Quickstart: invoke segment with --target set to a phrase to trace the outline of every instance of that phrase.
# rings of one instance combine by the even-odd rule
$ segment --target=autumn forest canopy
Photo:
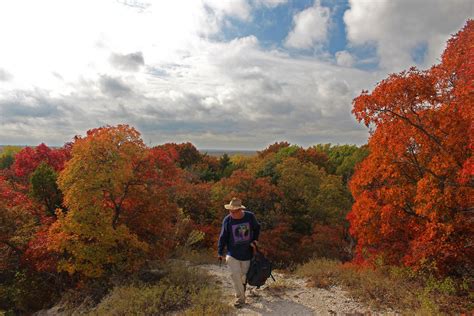
[[[0,156],[0,308],[32,311],[46,306],[56,294],[90,280],[138,271],[147,261],[169,259],[179,247],[215,249],[221,222],[226,213],[223,205],[235,196],[240,197],[248,209],[254,212],[262,225],[261,244],[268,257],[281,267],[319,257],[332,258],[360,266],[395,265],[409,267],[415,271],[429,271],[437,276],[471,277],[474,270],[473,146],[474,82],[474,21],[470,20],[463,29],[449,40],[439,63],[427,70],[412,68],[397,74],[391,74],[371,91],[363,91],[353,102],[353,115],[371,130],[368,144],[363,146],[320,144],[305,148],[282,141],[269,146],[250,157],[226,155],[215,157],[199,152],[192,143],[169,143],[151,147],[146,145],[135,128],[127,125],[107,126],[92,129],[58,149],[44,145],[22,148],[6,146]]]

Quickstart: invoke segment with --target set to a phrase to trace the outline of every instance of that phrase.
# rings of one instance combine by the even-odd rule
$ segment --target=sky
[[[42,142],[52,146],[60,146],[92,128],[108,125],[129,124],[138,130],[146,144],[151,146],[169,142],[191,142],[199,149],[239,149],[260,150],[277,141],[285,141],[305,147],[320,143],[361,145],[367,142],[369,129],[356,121],[351,113],[353,99],[364,90],[371,90],[388,75],[415,66],[423,70],[439,62],[447,40],[474,16],[474,0],[171,0],[167,1],[109,0],[17,0],[13,1],[1,0],[0,8],[0,144],[37,145]]]

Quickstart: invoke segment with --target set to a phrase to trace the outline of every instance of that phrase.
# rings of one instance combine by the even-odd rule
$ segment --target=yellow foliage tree
[[[169,199],[166,191],[175,172],[173,161],[164,151],[148,149],[141,139],[138,131],[126,125],[119,125],[115,127],[104,127],[88,131],[87,137],[76,139],[72,149],[72,157],[59,176],[58,183],[64,195],[64,203],[68,210],[67,214],[58,211],[58,221],[50,228],[50,249],[64,255],[59,264],[59,268],[72,274],[77,272],[87,277],[100,277],[106,272],[130,271],[136,269],[147,257],[164,255],[172,245],[172,227],[173,218],[176,214],[176,207]]]

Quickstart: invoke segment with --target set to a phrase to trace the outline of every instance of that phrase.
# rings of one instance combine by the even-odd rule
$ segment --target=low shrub
[[[184,247],[182,247],[175,250],[175,257],[179,259],[190,263],[194,265],[206,264],[217,263],[217,253],[215,250],[207,249],[191,249]]]
[[[223,304],[221,300],[222,294],[219,290],[213,287],[206,286],[198,292],[193,294],[191,300],[191,306],[184,311],[184,315],[189,316],[197,316],[208,315],[213,316],[222,315],[226,315],[231,313],[232,309],[229,305]]]
[[[54,301],[58,299],[60,288],[57,283],[56,275],[51,276],[45,273],[38,273],[24,269],[22,269],[7,278],[3,279],[0,285],[0,308],[4,310],[8,314],[29,314],[40,309],[50,306]]]
[[[278,296],[284,293],[288,290],[294,288],[294,285],[289,282],[288,281],[288,280],[283,277],[281,277],[276,279],[276,281],[274,281],[270,280],[265,287],[264,290],[268,292]]]
[[[431,275],[425,275],[415,272],[409,268],[385,266],[376,268],[362,267],[351,264],[343,264],[335,260],[323,259],[314,259],[298,267],[296,273],[300,276],[309,278],[308,285],[316,287],[327,288],[334,285],[340,285],[354,297],[378,309],[393,308],[398,310],[405,314],[434,315],[442,313],[464,313],[472,311],[474,307],[472,296],[472,283],[465,280],[455,280],[451,278],[438,279]]]
[[[117,286],[104,298],[89,315],[160,315],[175,312],[183,313],[186,315],[221,315],[229,312],[229,307],[220,302],[221,294],[218,289],[211,287],[211,276],[195,268],[189,267],[175,260],[167,266],[163,267],[166,271],[166,275],[158,282],[154,284],[147,284],[137,281],[130,284]]]
[[[160,283],[152,286],[148,285],[134,285],[122,286],[114,288],[108,296],[100,303],[92,314],[99,315],[127,315],[132,314],[136,315],[140,314],[145,315],[155,315],[179,309],[185,306],[187,302],[187,294],[184,288],[167,284]]]

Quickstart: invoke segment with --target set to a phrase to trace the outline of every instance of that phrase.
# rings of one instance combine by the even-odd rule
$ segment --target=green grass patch
[[[337,261],[325,259],[315,259],[299,267],[296,271],[297,275],[309,278],[309,285],[314,287],[327,288],[333,285],[340,285],[354,297],[378,309],[385,309],[390,308],[398,310],[403,314],[418,315],[430,315],[470,313],[474,309],[472,282],[465,280],[455,280],[451,278],[438,279],[430,275],[415,274],[410,268],[390,267],[381,267],[376,269],[364,268],[341,263]]]

